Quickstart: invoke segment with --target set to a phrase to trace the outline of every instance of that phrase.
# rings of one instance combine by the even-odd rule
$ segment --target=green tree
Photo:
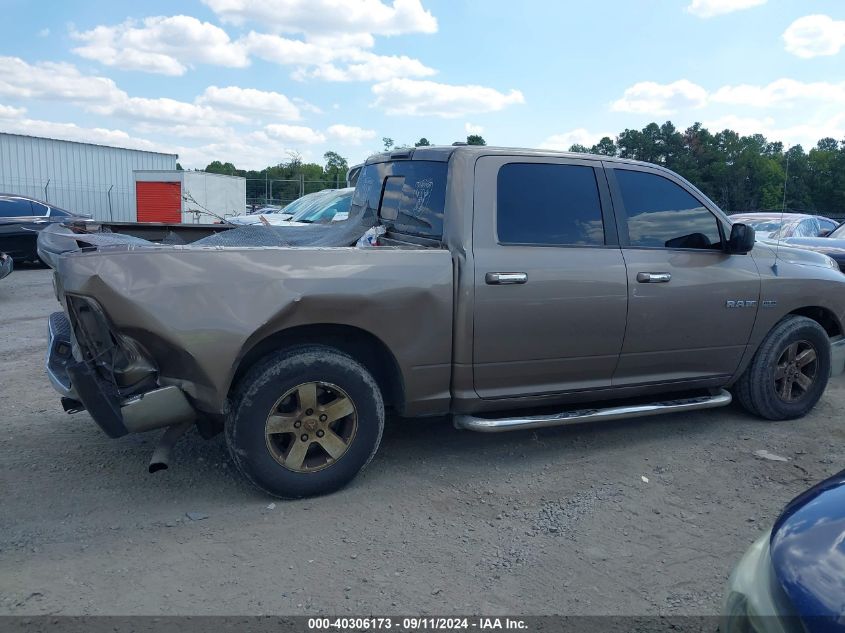
[[[413,145],[416,147],[427,146],[431,146],[431,144],[427,138],[423,137]]]
[[[605,136],[596,144],[590,148],[589,152],[595,154],[609,156],[616,156],[618,149],[615,143],[609,137]]]
[[[204,171],[211,173],[230,175],[236,175],[237,170],[233,164],[229,162],[223,163],[220,160],[216,160],[207,165]]]
[[[393,139],[389,137],[383,137],[382,141],[384,146],[384,151],[390,151],[392,147],[396,144],[395,143]]]
[[[469,145],[477,145],[482,146],[486,145],[486,142],[482,136],[477,134],[474,134],[467,136],[466,143]]]
[[[333,151],[329,151],[324,154],[325,166],[324,170],[326,179],[334,182],[336,187],[345,180],[348,169],[348,160]]]

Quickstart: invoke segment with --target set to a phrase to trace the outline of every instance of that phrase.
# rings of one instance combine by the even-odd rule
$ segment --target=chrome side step
[[[720,390],[719,394],[663,401],[647,404],[611,407],[600,409],[588,409],[572,410],[553,414],[507,418],[486,418],[469,415],[455,415],[453,419],[456,428],[483,432],[499,432],[522,429],[531,429],[564,425],[592,421],[601,421],[649,416],[684,411],[714,408],[729,405],[733,398],[727,390]]]

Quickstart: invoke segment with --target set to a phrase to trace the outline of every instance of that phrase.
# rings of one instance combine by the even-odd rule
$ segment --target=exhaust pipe
[[[177,440],[189,430],[193,424],[193,420],[173,425],[168,427],[162,435],[154,451],[148,469],[150,474],[162,470],[167,469],[172,455],[172,450]]]

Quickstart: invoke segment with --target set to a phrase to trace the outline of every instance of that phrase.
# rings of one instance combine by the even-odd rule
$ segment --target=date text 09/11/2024
[[[458,617],[454,618],[438,617],[405,617],[400,619],[389,617],[344,617],[340,618],[308,618],[308,630],[314,631],[349,630],[389,630],[393,629],[410,631],[421,630],[523,630],[527,629],[527,623],[523,620],[518,618],[498,617],[482,617],[472,618]]]

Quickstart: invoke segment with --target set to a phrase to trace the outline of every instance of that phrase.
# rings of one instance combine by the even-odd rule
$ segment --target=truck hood
[[[757,241],[752,252],[755,255],[761,255],[767,257],[776,257],[780,260],[794,264],[829,268],[833,267],[829,257],[825,252],[796,247],[783,239],[778,246],[775,242],[765,241]],[[804,238],[807,239],[816,239],[814,238]]]

